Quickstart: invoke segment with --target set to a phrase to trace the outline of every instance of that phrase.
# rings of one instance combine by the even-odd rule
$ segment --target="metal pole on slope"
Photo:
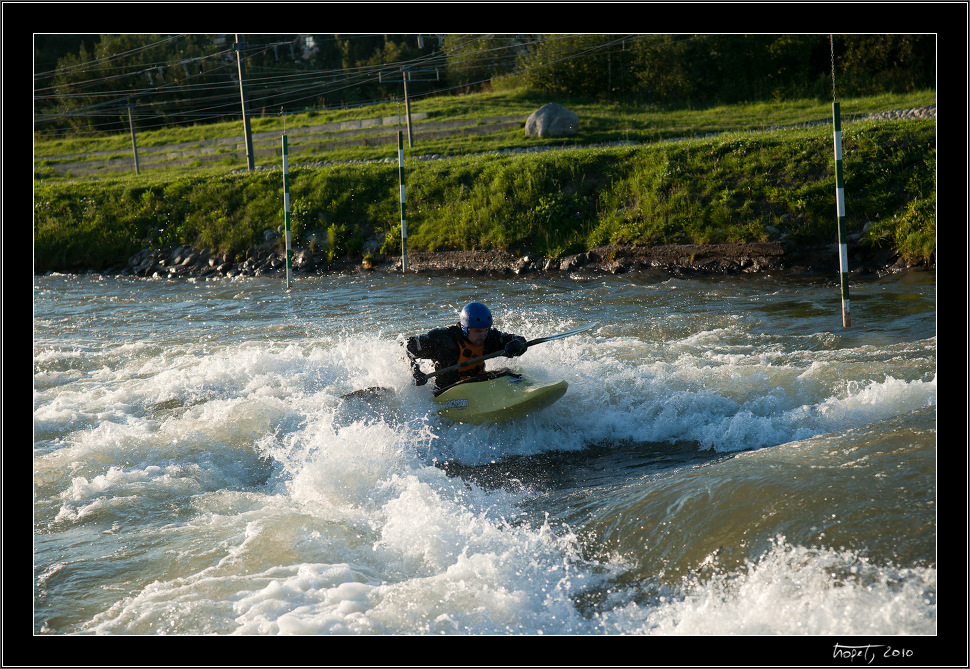
[[[830,45],[833,99],[834,146],[835,154],[836,188],[838,228],[838,238],[840,269],[840,278],[842,305],[843,327],[850,327],[850,305],[848,285],[848,267],[845,210],[844,183],[842,165],[842,141],[840,111],[839,104],[836,99],[834,56],[834,38],[830,34]]]
[[[284,196],[284,210],[285,232],[286,258],[286,288],[289,289],[291,284],[292,262],[291,236],[290,225],[290,201],[288,171],[288,155],[287,136],[284,131],[282,138],[283,174]]]
[[[407,269],[407,228],[405,212],[405,193],[404,170],[403,134],[400,130],[398,133],[398,157],[400,197],[402,253],[402,272],[406,273]]]

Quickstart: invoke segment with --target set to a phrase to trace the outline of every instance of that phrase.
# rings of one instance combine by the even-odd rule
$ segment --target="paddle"
[[[538,344],[567,337],[592,329],[600,324],[598,322],[557,334],[526,341],[526,349]],[[504,349],[489,354],[463,362],[426,374],[427,379],[440,374],[456,370],[460,367],[466,366],[504,355]],[[390,389],[379,387],[372,387],[359,390],[343,395],[343,398],[355,398],[374,397],[382,394]]]

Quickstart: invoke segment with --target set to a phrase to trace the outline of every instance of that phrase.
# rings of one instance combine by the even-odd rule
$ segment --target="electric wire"
[[[125,58],[147,53],[187,36],[174,35],[122,53],[36,74],[35,81],[68,73],[91,73],[93,78],[70,84],[78,87],[76,98],[91,101],[74,109],[36,111],[37,104],[62,98],[56,85],[35,90],[35,123],[87,117],[95,133],[100,128],[116,126],[119,115],[131,107],[142,129],[153,129],[186,123],[211,122],[241,117],[238,79],[236,75],[235,48],[221,49],[206,55],[185,60],[174,65],[199,64],[202,70],[183,78],[166,80],[164,73],[173,64],[158,61],[129,66],[111,65]],[[285,99],[285,106],[306,111],[305,103],[339,97],[341,92],[384,82],[390,83],[406,69],[444,70],[470,63],[489,66],[517,64],[522,53],[577,36],[569,35],[448,35],[439,49],[416,57],[393,62],[344,68],[303,71],[257,68],[247,78],[250,109],[265,108]],[[559,57],[527,67],[517,67],[507,74],[491,74],[481,79],[448,86],[433,86],[426,90],[409,94],[412,99],[448,94],[486,83],[497,76],[520,76],[532,70],[549,67],[576,59],[611,53],[619,44],[656,35],[616,35],[611,39],[576,50],[567,50]],[[248,43],[240,55],[249,63],[276,50],[281,46],[298,47],[298,39],[268,44]],[[133,87],[124,91],[104,89],[104,84],[144,77],[154,82],[153,71],[160,80],[154,85]],[[395,93],[391,96],[360,101],[355,106],[400,102],[403,98]],[[491,45],[474,50],[475,43],[491,37]],[[95,77],[93,73],[112,72],[106,77]],[[224,82],[212,81],[214,76],[225,76]],[[495,40],[506,40],[506,44],[495,45]]]

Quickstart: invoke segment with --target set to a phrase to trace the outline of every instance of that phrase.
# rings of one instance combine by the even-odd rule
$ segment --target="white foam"
[[[448,475],[434,464],[452,457],[466,464],[620,442],[695,442],[702,448],[728,452],[774,445],[874,422],[936,403],[936,377],[906,370],[886,375],[883,355],[864,351],[781,351],[746,331],[736,317],[698,328],[685,317],[674,319],[675,336],[644,340],[625,325],[542,344],[518,359],[496,361],[548,379],[567,378],[570,390],[556,405],[516,423],[488,426],[451,425],[435,415],[429,387],[413,387],[398,341],[364,327],[283,341],[249,336],[167,346],[136,346],[92,360],[70,353],[38,354],[35,393],[35,513],[117,557],[117,572],[99,572],[99,589],[84,600],[94,610],[79,628],[102,633],[335,634],[590,634],[935,633],[935,570],[869,564],[859,554],[807,548],[781,541],[740,570],[710,564],[705,576],[661,588],[661,598],[643,599],[639,584],[609,586],[628,566],[564,524],[522,514],[522,491],[485,490],[470,481]],[[536,337],[582,325],[584,321],[509,314],[504,329]],[[77,566],[57,556],[43,569],[39,587],[53,592]],[[385,402],[353,407],[342,395],[377,386],[392,389]],[[591,590],[607,600],[593,615],[581,614],[577,604]],[[120,541],[105,549],[96,540],[109,533]]]
[[[936,568],[903,568],[877,565],[854,552],[807,548],[791,545],[780,536],[770,551],[740,571],[715,571],[710,578],[689,578],[680,588],[668,590],[651,608],[633,604],[608,614],[608,618],[626,618],[625,626],[640,618],[639,631],[645,634],[714,636],[722,635],[846,635],[850,629],[852,635],[936,634]]]

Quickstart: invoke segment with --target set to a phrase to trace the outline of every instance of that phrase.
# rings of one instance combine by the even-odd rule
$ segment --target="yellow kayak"
[[[526,376],[505,371],[498,371],[456,383],[437,393],[435,399],[442,408],[437,412],[443,417],[456,422],[476,424],[501,421],[528,414],[551,405],[565,394],[568,384],[565,380],[547,383],[540,383]]]

